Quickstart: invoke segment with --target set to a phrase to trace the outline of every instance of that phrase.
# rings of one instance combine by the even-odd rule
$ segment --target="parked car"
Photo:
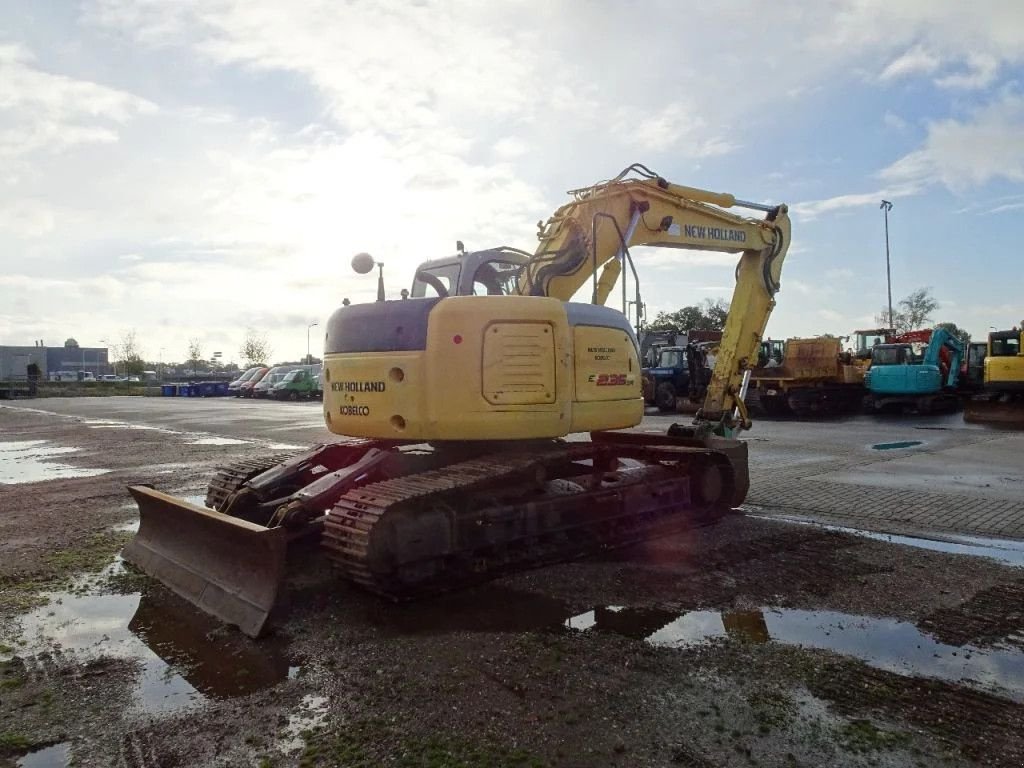
[[[321,364],[315,366],[316,372],[316,378],[314,396],[322,401],[323,397],[323,366]]]
[[[237,396],[241,396],[241,385],[254,377],[259,372],[264,370],[265,366],[254,366],[244,372],[236,379],[229,384],[228,389],[228,393]]]
[[[125,379],[114,374],[107,374],[100,376],[98,380],[104,382],[120,382],[125,380]]]
[[[239,397],[254,397],[254,388],[266,375],[271,368],[264,366],[260,366],[257,370],[250,378],[240,384],[238,390]]]
[[[253,396],[258,398],[269,397],[272,389],[274,385],[282,381],[287,374],[297,368],[297,366],[277,366],[270,369],[258,383],[253,388]]]
[[[269,395],[275,398],[296,400],[300,398],[307,399],[314,397],[317,389],[318,376],[314,371],[315,366],[303,366],[287,373],[280,381],[273,385]]]

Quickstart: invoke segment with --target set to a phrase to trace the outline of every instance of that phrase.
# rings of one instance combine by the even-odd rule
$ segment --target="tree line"
[[[933,323],[933,316],[940,306],[930,287],[923,287],[913,291],[897,303],[893,310],[891,327],[887,306],[875,315],[875,322],[882,328],[892,328],[898,335],[913,330],[941,326],[967,344],[970,340],[970,334],[953,322]],[[650,331],[664,331],[683,334],[691,330],[723,330],[730,304],[722,299],[705,298],[700,303],[683,307],[673,312],[659,312],[653,321],[644,328]]]
[[[120,339],[110,346],[111,359],[124,366],[125,375],[140,375],[152,362],[146,362],[137,330],[133,328],[123,332]],[[239,350],[239,355],[248,367],[268,362],[271,356],[272,348],[266,336],[249,327]],[[206,363],[202,341],[199,337],[190,337],[187,344],[187,354],[184,361],[194,372],[202,364]]]

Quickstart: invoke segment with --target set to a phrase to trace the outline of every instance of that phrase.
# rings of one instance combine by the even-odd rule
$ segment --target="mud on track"
[[[472,590],[402,607],[385,603],[336,581],[316,551],[303,553],[288,585],[292,604],[273,635],[257,643],[196,613],[173,596],[111,560],[134,516],[123,485],[143,481],[177,494],[198,495],[216,464],[269,451],[284,438],[294,444],[302,434],[279,432],[280,424],[238,425],[208,434],[191,426],[124,415],[78,419],[0,409],[0,471],[5,443],[40,441],[18,449],[26,462],[33,446],[51,451],[33,460],[99,473],[0,486],[0,765],[179,766],[411,765],[428,766],[1020,765],[1024,757],[1023,570],[990,559],[952,555],[825,529],[737,515],[711,526],[595,558],[515,575]],[[225,436],[242,442],[202,441]]]

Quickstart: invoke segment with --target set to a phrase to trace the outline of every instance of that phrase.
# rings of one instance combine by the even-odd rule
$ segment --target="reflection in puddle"
[[[207,698],[220,699],[244,695],[272,686],[288,677],[290,666],[279,642],[254,642],[220,624],[160,587],[155,587],[142,593],[87,595],[67,593],[49,593],[50,604],[22,617],[22,652],[29,655],[59,654],[77,661],[100,657],[129,659],[138,662],[140,670],[134,693],[134,706],[146,712],[161,713],[199,704]],[[110,567],[116,572],[120,565]]]
[[[70,743],[66,742],[46,747],[29,753],[19,758],[16,764],[17,768],[66,768],[70,763]]]
[[[55,479],[91,477],[109,473],[108,469],[81,468],[48,460],[50,457],[74,453],[80,449],[73,447],[45,447],[47,440],[29,440],[0,443],[0,484],[12,484],[29,483]]]
[[[951,535],[945,540],[906,536],[824,524],[811,520],[784,516],[766,515],[748,511],[747,515],[754,518],[800,525],[811,525],[825,530],[849,534],[884,542],[944,553],[984,557],[996,560],[1011,566],[1024,567],[1024,543],[1018,540],[1000,539],[973,536]]]
[[[654,646],[676,648],[694,647],[718,639],[758,643],[771,642],[827,650],[859,659],[874,667],[903,675],[928,677],[985,688],[1019,701],[1024,701],[1024,653],[1002,648],[982,650],[971,646],[957,647],[939,642],[910,623],[894,619],[860,616],[831,611],[772,609],[745,611],[696,611],[680,614],[671,611],[602,606],[567,620],[563,626],[574,630],[608,632],[643,640]]]
[[[282,736],[278,743],[278,748],[282,753],[287,754],[303,748],[305,744],[304,732],[314,730],[324,724],[328,714],[328,700],[325,696],[305,695],[297,711],[289,715],[287,724],[284,726]]]
[[[521,591],[495,584],[490,584],[424,601],[397,605],[379,600],[360,601],[365,620],[387,636],[403,636],[460,632],[515,632],[542,631],[562,623],[571,612],[564,602],[543,595]]]
[[[215,446],[238,445],[247,444],[248,441],[238,439],[222,437],[202,437],[190,441],[190,445],[211,445]]]

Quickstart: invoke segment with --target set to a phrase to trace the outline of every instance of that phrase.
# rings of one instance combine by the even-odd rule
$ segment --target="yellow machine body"
[[[501,267],[471,261],[483,252],[427,263],[418,268],[410,298],[385,302],[382,284],[377,303],[341,307],[328,320],[324,352],[324,417],[329,430],[339,435],[402,441],[494,441],[561,437],[573,433],[620,429],[637,425],[643,417],[642,380],[635,334],[626,317],[625,274],[633,265],[627,250],[636,245],[738,253],[735,287],[714,370],[699,418],[722,434],[750,426],[739,390],[744,373],[756,364],[759,345],[772,309],[791,233],[787,207],[743,202],[730,195],[676,185],[649,173],[642,179],[624,178],[636,165],[613,180],[570,192],[573,198],[539,227],[537,250],[532,254],[521,251],[502,282]],[[763,210],[765,219],[741,217],[723,209],[734,205]],[[604,306],[619,281],[623,287],[622,311]],[[590,304],[571,301],[590,281]],[[435,297],[427,298],[423,281],[434,287]],[[513,249],[495,249],[496,262]],[[476,269],[490,275],[478,279]]]
[[[329,430],[341,435],[401,440],[476,440],[554,438],[577,432],[624,428],[639,424],[643,415],[640,369],[635,339],[616,311],[587,306],[583,319],[596,324],[607,311],[609,326],[570,321],[572,306],[553,298],[529,296],[455,296],[438,300],[429,308],[424,349],[386,352],[344,352],[324,356],[324,413]],[[328,329],[327,348],[333,343]]]
[[[987,354],[983,364],[984,387],[988,391],[1014,393],[1024,393],[1024,329],[1015,328],[1009,331],[997,331],[989,335]]]
[[[402,598],[492,577],[511,568],[526,568],[660,535],[682,522],[704,522],[743,502],[749,483],[746,443],[732,437],[750,424],[741,392],[772,309],[791,235],[786,205],[769,206],[671,183],[639,164],[611,179],[570,193],[573,199],[541,225],[535,253],[504,246],[426,262],[417,268],[410,291],[388,302],[380,273],[377,302],[341,306],[325,324],[323,387],[325,420],[330,432],[350,438],[312,447],[295,455],[249,459],[221,468],[209,483],[205,510],[145,487],[131,489],[140,507],[141,529],[124,556],[198,606],[258,636],[276,603],[289,540],[316,534],[346,579],[385,596]],[[616,431],[639,424],[643,415],[638,344],[626,316],[628,305],[624,278],[621,309],[604,306],[622,275],[639,282],[628,248],[639,245],[737,253],[736,285],[706,398],[693,428],[678,425],[661,437]],[[374,268],[372,256],[358,253],[352,266],[363,275]],[[756,220],[723,210],[735,206],[762,212]],[[589,431],[591,440],[557,442],[552,438]],[[590,281],[590,303],[572,300]],[[633,305],[643,306],[637,287]]]

